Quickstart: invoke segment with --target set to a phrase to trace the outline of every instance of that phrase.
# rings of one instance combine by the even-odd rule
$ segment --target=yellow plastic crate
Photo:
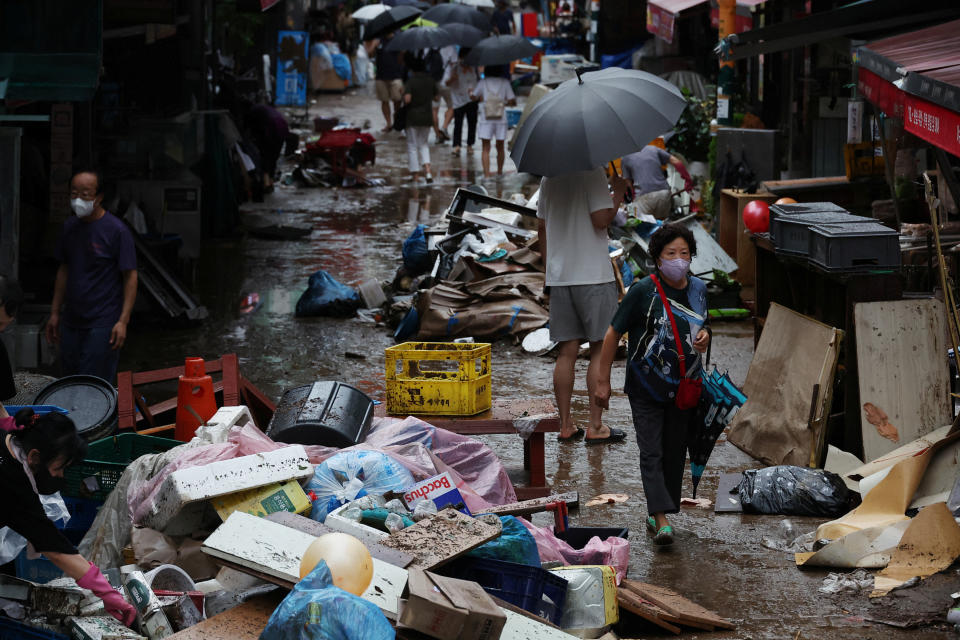
[[[387,412],[393,414],[425,414],[471,416],[487,410],[491,407],[491,345],[487,343],[452,343],[408,342],[385,349],[386,371]]]

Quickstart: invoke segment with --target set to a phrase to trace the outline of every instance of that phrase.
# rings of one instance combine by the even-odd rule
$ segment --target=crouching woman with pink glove
[[[103,600],[107,613],[129,626],[135,620],[136,611],[108,582],[97,567],[85,559],[46,516],[38,494],[54,494],[64,486],[64,471],[72,464],[81,461],[86,453],[86,442],[80,437],[72,420],[64,414],[34,415],[32,411],[24,408],[13,418],[0,418],[0,437],[4,438],[0,451],[0,527],[8,527],[26,539],[37,552],[41,553],[81,587],[92,591]]]

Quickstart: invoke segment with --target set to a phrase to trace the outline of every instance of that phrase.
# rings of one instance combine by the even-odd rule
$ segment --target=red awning
[[[891,116],[903,119],[905,130],[955,155],[960,156],[960,20],[880,40],[858,48],[858,89],[863,97]]]

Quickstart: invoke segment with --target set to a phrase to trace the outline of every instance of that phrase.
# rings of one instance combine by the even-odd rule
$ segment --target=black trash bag
[[[318,316],[351,317],[361,305],[359,293],[355,290],[337,281],[325,271],[319,270],[310,276],[307,290],[302,294],[297,303],[295,313],[296,317]]]
[[[743,510],[747,513],[840,517],[856,505],[857,496],[850,491],[838,475],[824,470],[784,465],[745,471],[737,489]]]

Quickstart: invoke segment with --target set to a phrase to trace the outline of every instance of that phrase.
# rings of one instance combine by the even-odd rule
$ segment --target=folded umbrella
[[[456,23],[445,24],[440,27],[454,38],[454,44],[464,47],[469,48],[473,47],[484,38],[486,34],[478,28],[466,24]]]
[[[746,398],[742,391],[731,382],[725,373],[721,377],[715,369],[712,374],[701,376],[704,384],[700,400],[691,420],[687,439],[694,499],[696,495],[698,485],[717,440]]]
[[[413,21],[422,13],[420,10],[410,6],[398,6],[381,13],[368,22],[366,29],[366,38],[371,39],[379,37],[391,31],[395,31],[406,24]]]
[[[578,77],[564,82],[536,103],[518,132],[511,155],[520,171],[542,176],[553,176],[590,170],[605,165],[609,161],[640,150],[652,140],[673,127],[686,107],[686,101],[678,88],[659,77],[642,71],[608,68],[601,71],[578,73]]]
[[[461,24],[467,24],[488,33],[491,28],[491,21],[489,16],[471,7],[459,4],[438,4],[425,11],[423,17],[443,25],[454,23]]]
[[[355,19],[361,21],[369,21],[386,11],[390,9],[390,7],[381,3],[377,3],[364,6],[352,13],[351,16]]]
[[[489,66],[506,64],[519,59],[532,56],[538,52],[538,48],[523,37],[512,35],[494,35],[479,41],[465,59],[466,64],[473,66]]]
[[[438,27],[430,27],[422,26],[403,30],[394,36],[386,48],[387,51],[418,51],[424,49],[437,49],[454,44],[454,37],[446,31]]]

